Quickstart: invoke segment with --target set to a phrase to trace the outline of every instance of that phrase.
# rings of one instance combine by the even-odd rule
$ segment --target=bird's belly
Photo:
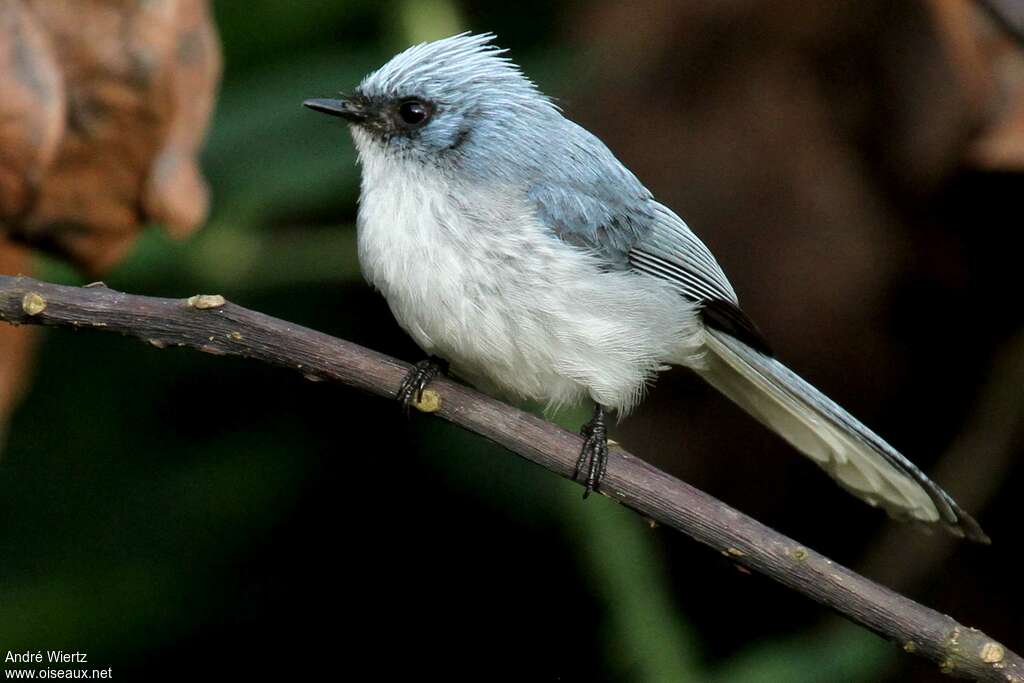
[[[425,351],[449,360],[455,372],[486,389],[555,405],[571,403],[587,395],[608,407],[629,410],[640,397],[646,384],[665,363],[683,362],[703,343],[693,309],[667,287],[649,277],[631,273],[602,271],[595,257],[548,234],[527,212],[508,206],[494,208],[487,216],[445,203],[440,194],[424,193],[379,205],[364,193],[360,214],[359,239],[360,260],[368,280],[384,294],[397,320]]]

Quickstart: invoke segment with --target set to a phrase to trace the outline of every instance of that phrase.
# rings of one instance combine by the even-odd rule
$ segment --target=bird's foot
[[[407,415],[411,406],[421,403],[424,397],[424,390],[436,376],[447,374],[449,363],[443,359],[432,356],[427,359],[416,363],[412,370],[403,378],[396,396],[397,400],[401,403]]]
[[[573,479],[578,481],[581,474],[586,471],[584,498],[598,488],[607,470],[607,463],[609,450],[604,408],[597,405],[592,419],[581,428],[581,434],[584,438],[584,443],[574,469]]]

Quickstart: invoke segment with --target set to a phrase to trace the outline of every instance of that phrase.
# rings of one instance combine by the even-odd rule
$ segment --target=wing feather
[[[668,281],[684,296],[696,302],[723,301],[738,305],[736,294],[721,268],[708,249],[678,215],[654,200],[651,194],[630,171],[621,164],[600,140],[571,122],[565,122],[574,129],[561,138],[577,142],[559,156],[565,161],[556,168],[546,167],[527,192],[541,219],[552,231],[553,235],[571,244],[590,249],[606,260],[610,268],[629,269]]]

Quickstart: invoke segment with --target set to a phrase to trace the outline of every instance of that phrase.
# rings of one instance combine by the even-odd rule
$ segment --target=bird
[[[608,416],[628,416],[659,373],[673,366],[687,367],[826,471],[843,488],[893,517],[938,526],[973,541],[990,542],[978,523],[915,465],[857,419],[778,360],[763,334],[741,308],[736,292],[713,255],[681,217],[660,202],[597,136],[570,120],[497,45],[494,33],[464,33],[411,46],[365,77],[348,95],[304,100],[306,108],[342,119],[350,130],[362,174],[356,227],[358,256],[364,276],[384,296],[397,322],[429,356],[408,373],[397,396],[408,407],[434,378],[449,371],[486,392],[511,399],[537,401],[551,409],[592,401],[594,413],[580,431],[584,439],[574,475],[589,493],[599,488],[608,466]]]

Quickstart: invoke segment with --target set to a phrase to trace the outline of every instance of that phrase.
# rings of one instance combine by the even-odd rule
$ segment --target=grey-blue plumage
[[[569,120],[491,41],[494,36],[465,34],[411,47],[365,78],[352,95],[342,100],[310,100],[306,106],[348,119],[363,170],[358,223],[360,263],[369,281],[383,293],[399,322],[428,353],[450,360],[453,370],[488,390],[556,405],[588,398],[600,406],[587,431],[592,458],[588,488],[599,480],[604,437],[603,408],[629,412],[659,371],[673,364],[689,367],[795,446],[854,494],[896,516],[939,525],[977,541],[988,540],[978,526],[953,500],[892,447],[774,358],[766,341],[742,311],[733,288],[709,250],[674,212],[662,205],[598,138]]]

